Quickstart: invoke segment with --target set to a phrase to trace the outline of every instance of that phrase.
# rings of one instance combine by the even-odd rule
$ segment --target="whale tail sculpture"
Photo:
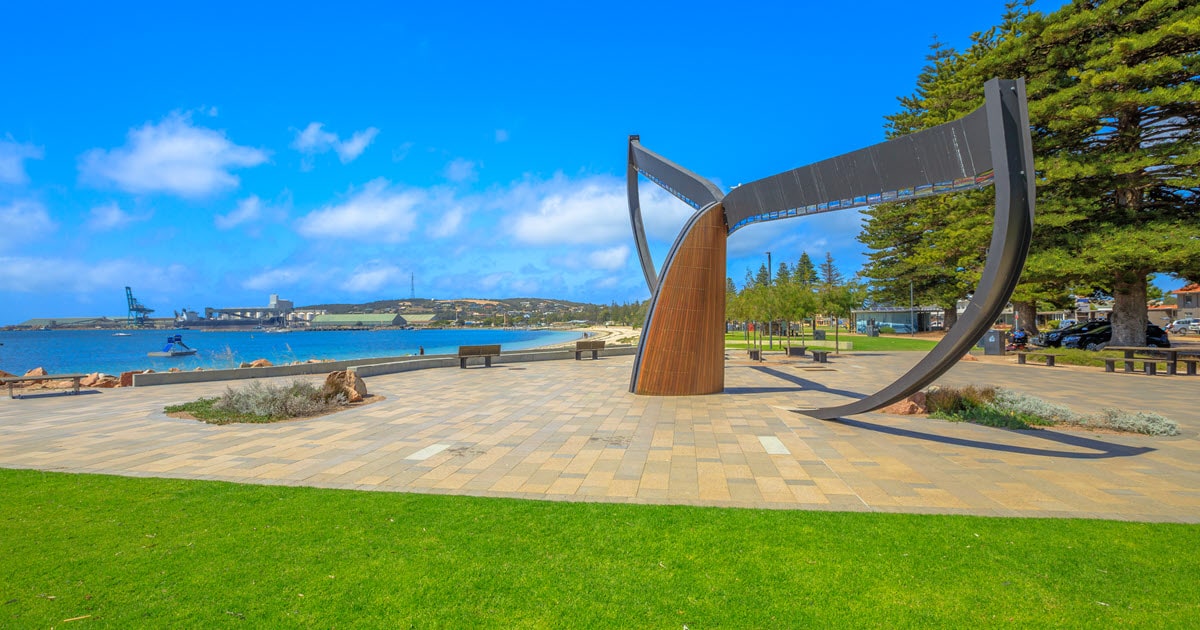
[[[995,188],[995,209],[993,233],[980,283],[957,323],[927,356],[894,382],[875,393],[843,405],[800,412],[823,420],[879,409],[916,392],[945,372],[984,334],[1005,307],[1017,283],[1031,241],[1035,201],[1033,158],[1023,79],[1011,80],[992,79],[984,84],[985,105],[958,120],[739,186],[727,195],[710,182],[642,146],[639,136],[629,136],[627,191],[635,243],[651,297],[631,377],[630,392],[649,395],[692,395],[718,393],[724,389],[724,338],[726,239],[736,230],[750,224],[991,186]],[[638,193],[638,175],[644,176],[697,210],[682,229],[663,263],[661,277],[656,273],[645,236]]]

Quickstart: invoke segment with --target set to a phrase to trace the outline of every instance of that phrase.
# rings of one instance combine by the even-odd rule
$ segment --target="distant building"
[[[310,323],[313,328],[369,328],[403,326],[407,325],[405,317],[396,314],[378,313],[367,314],[324,314],[315,316]]]
[[[1171,293],[1177,297],[1177,311],[1175,317],[1177,319],[1192,318],[1200,318],[1200,283],[1192,283],[1182,288]]]

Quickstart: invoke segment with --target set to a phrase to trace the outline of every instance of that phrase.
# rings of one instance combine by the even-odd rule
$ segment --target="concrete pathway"
[[[1107,407],[1156,411],[1179,422],[1184,435],[1168,438],[1051,430],[1017,432],[916,417],[867,414],[833,422],[813,420],[792,410],[843,401],[876,390],[920,358],[917,353],[835,355],[827,367],[774,355],[759,365],[735,358],[727,363],[726,394],[694,397],[640,397],[627,393],[631,357],[554,361],[472,369],[436,369],[370,378],[367,384],[383,401],[321,418],[264,425],[213,426],[164,416],[162,406],[222,392],[225,382],[95,391],[75,396],[54,394],[0,401],[0,467],[393,491],[570,500],[779,508],[1200,522],[1199,377],[1106,374],[1096,369],[1012,365],[1012,359],[961,363],[942,379],[942,383],[1002,385],[1089,413]]]

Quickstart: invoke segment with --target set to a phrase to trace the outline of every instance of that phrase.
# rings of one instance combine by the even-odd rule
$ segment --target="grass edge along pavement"
[[[102,627],[316,626],[515,627],[777,627],[1022,625],[1067,627],[1133,625],[1182,628],[1200,619],[1200,564],[1195,543],[1200,526],[1090,520],[792,511],[538,501],[221,483],[0,469],[0,627],[47,627],[81,617]]]

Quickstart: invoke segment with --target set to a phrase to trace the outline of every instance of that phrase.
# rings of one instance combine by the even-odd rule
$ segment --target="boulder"
[[[270,367],[274,365],[271,362],[265,359],[261,358],[255,360],[251,362],[244,362],[239,365],[239,368],[247,368]]]
[[[114,388],[120,386],[120,381],[118,377],[110,375],[100,374],[101,378],[94,383],[91,387],[100,388]]]
[[[36,367],[26,372],[23,376],[45,376],[49,373],[42,367]]]
[[[84,377],[80,381],[80,385],[83,387],[94,387],[101,379],[104,375],[97,373],[91,373]]]
[[[133,387],[133,376],[136,374],[144,374],[155,373],[151,368],[146,370],[137,370],[124,372],[120,375],[117,387]]]
[[[349,402],[361,402],[368,393],[365,383],[355,372],[347,371],[335,371],[328,375],[323,387],[324,391],[331,395],[344,394]]]
[[[2,370],[0,370],[0,378],[4,378],[11,377],[15,376],[15,375]]]
[[[960,358],[962,359],[959,360],[969,362],[978,361],[978,358],[972,355],[968,354],[967,354]]]
[[[926,396],[924,392],[917,392],[902,400],[892,404],[879,410],[878,412],[897,415],[917,415],[927,413],[926,400]]]
[[[177,367],[171,367],[173,368],[169,368],[168,372],[172,373],[176,373],[181,372],[181,369]]]

